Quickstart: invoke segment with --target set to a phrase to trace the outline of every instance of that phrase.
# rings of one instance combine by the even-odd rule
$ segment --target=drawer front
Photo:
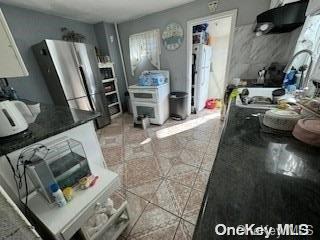
[[[153,102],[157,102],[158,98],[157,93],[157,91],[147,90],[130,90],[130,95],[131,101],[136,101]]]
[[[132,104],[134,115],[135,117],[140,116],[144,116],[142,115],[149,117],[150,119],[154,119],[158,118],[159,115],[158,108],[157,104],[152,103],[138,102],[132,102]]]
[[[61,234],[65,240],[69,240],[88,220],[95,212],[96,206],[103,202],[105,202],[110,195],[117,189],[115,188],[110,188],[107,190],[98,197],[98,199],[91,203],[86,210],[84,210],[82,214],[72,223],[68,225],[65,229],[61,231]]]

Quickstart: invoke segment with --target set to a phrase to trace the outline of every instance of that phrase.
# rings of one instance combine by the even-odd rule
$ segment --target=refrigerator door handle
[[[78,66],[79,66],[83,65],[81,63],[81,59],[77,50],[76,51],[76,47],[74,43],[72,43],[73,48],[72,49],[76,62]]]
[[[77,55],[76,48],[73,42],[72,45],[71,51],[75,61],[76,61],[77,65],[79,66],[80,65],[79,60],[79,56]]]
[[[86,83],[86,79],[83,68],[82,66],[79,66],[79,71],[82,78],[84,87],[86,91],[88,97],[90,96],[87,84]],[[89,101],[89,103],[91,107],[95,112],[96,110],[96,109],[92,102],[93,101]]]
[[[79,60],[80,58],[75,48],[74,42],[72,45],[72,53],[74,54],[72,54],[75,60],[78,67],[78,70],[81,77],[81,84],[82,86],[85,90],[87,95],[89,95],[88,93],[88,89],[86,83],[85,83],[86,81],[85,76],[83,70],[81,66],[80,60]]]
[[[75,49],[75,53],[78,65],[81,66],[83,65],[81,61],[81,59],[78,51]]]
[[[73,43],[75,47],[74,49],[78,59],[78,66],[82,66],[83,70],[83,74],[85,75],[85,84],[87,85],[88,95],[90,95],[104,92],[104,91],[101,79],[100,71],[99,70],[94,48],[92,46],[83,44],[84,43]]]
[[[202,72],[201,81],[201,85],[203,86],[205,82],[203,70],[204,70],[203,67],[201,68]],[[203,52],[204,54],[203,60],[207,61],[205,60],[207,60],[207,55],[205,47]],[[202,62],[202,64],[203,66],[204,62]]]

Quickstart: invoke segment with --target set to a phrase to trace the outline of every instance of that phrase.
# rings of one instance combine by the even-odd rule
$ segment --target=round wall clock
[[[167,50],[175,50],[180,47],[183,41],[183,31],[182,26],[176,23],[169,23],[166,28],[163,32],[162,37],[164,45],[165,46]]]

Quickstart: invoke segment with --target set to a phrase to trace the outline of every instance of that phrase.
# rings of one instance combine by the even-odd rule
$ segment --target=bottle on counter
[[[296,88],[295,83],[296,85],[296,77],[297,71],[293,66],[290,71],[286,74],[283,82],[283,88],[287,91],[285,92],[289,92],[295,91]]]
[[[67,202],[71,201],[73,197],[73,188],[71,187],[67,187],[62,190],[64,191],[62,191],[65,198]]]
[[[50,186],[50,187],[52,194],[55,200],[55,201],[59,207],[62,207],[66,205],[67,203],[62,191],[61,190],[58,184],[56,183],[55,183]]]

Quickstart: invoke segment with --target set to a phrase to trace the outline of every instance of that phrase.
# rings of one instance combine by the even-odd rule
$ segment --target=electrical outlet
[[[208,3],[209,12],[215,12],[217,9],[219,1],[217,0],[213,1],[212,1]]]

